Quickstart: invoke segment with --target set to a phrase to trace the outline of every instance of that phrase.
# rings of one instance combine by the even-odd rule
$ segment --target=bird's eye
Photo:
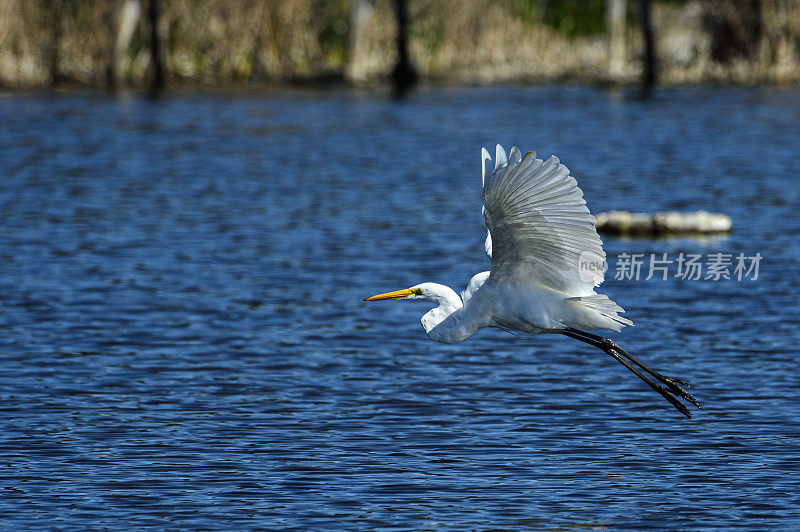
[[[413,294],[416,295],[421,295],[423,294],[423,290],[419,288],[415,288],[417,289],[413,289]]]

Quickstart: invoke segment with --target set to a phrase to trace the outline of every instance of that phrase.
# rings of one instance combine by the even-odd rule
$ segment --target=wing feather
[[[580,270],[581,253],[590,253],[593,260],[605,260],[602,243],[595,229],[595,219],[588,210],[581,190],[567,168],[554,155],[546,160],[536,158],[535,153],[529,152],[524,158],[515,146],[508,155],[498,144],[494,169],[489,175],[490,164],[488,151],[483,150],[483,213],[489,234],[486,243],[486,251],[492,259],[491,278],[508,282],[544,285],[574,296],[584,296],[594,293],[593,288],[603,281],[602,271],[582,276]]]

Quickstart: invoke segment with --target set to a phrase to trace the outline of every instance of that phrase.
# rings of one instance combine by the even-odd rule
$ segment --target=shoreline
[[[389,79],[397,57],[396,26],[392,0],[332,0],[321,3],[304,0],[253,3],[177,0],[160,3],[162,9],[151,18],[149,0],[48,0],[8,0],[0,6],[0,89],[64,86],[146,88],[163,83],[172,86],[312,86],[329,85],[380,86]],[[525,84],[566,83],[617,85],[636,84],[643,75],[645,51],[634,0],[615,0],[628,10],[615,37],[600,3],[592,9],[591,27],[568,2],[553,0],[545,4],[565,8],[559,20],[551,20],[541,6],[528,12],[520,8],[525,2],[506,0],[438,0],[434,3],[409,0],[408,55],[422,82],[445,84]],[[800,2],[750,3],[744,10],[738,1],[652,0],[656,84],[666,86],[709,84],[800,86]]]

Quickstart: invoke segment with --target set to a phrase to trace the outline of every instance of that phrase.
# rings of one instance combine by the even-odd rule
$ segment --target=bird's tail
[[[588,296],[567,298],[567,300],[579,304],[597,312],[607,318],[619,325],[613,329],[618,330],[625,326],[632,326],[633,322],[626,318],[619,316],[620,313],[624,313],[624,309],[604,294],[593,294]]]

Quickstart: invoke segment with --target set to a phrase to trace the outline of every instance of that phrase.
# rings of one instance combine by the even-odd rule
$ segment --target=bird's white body
[[[424,283],[415,287],[423,289],[423,294],[413,299],[422,299],[435,303],[436,307],[422,316],[421,323],[426,333],[432,340],[444,343],[454,343],[462,341],[484,327],[497,327],[531,333],[554,333],[569,327],[584,329],[594,329],[603,328],[619,330],[623,324],[586,304],[584,298],[576,298],[543,286],[527,285],[522,286],[496,285],[490,277],[465,301],[447,286],[433,283]],[[596,296],[602,300],[604,296]]]
[[[447,286],[434,283],[422,283],[406,289],[373,296],[365,300],[399,299],[426,300],[436,305],[420,318],[423,328],[430,339],[444,343],[459,343],[487,326],[530,333],[560,333],[602,349],[651,386],[689,418],[689,412],[675,397],[680,397],[698,405],[691,396],[678,385],[686,382],[661,375],[643,364],[612,341],[586,332],[590,329],[609,329],[618,331],[633,322],[619,315],[625,311],[606,296],[595,292],[595,288],[603,281],[605,257],[601,241],[595,229],[595,219],[586,207],[582,192],[566,167],[555,156],[545,160],[537,159],[534,152],[524,155],[514,146],[508,155],[498,144],[494,164],[488,152],[483,149],[483,212],[488,232],[484,249],[491,258],[491,269],[475,275],[460,295]],[[639,367],[652,376],[646,377]]]
[[[492,269],[475,275],[459,297],[450,287],[433,283],[424,283],[411,288],[420,290],[421,294],[405,294],[404,299],[423,299],[435,303],[437,307],[425,314],[421,320],[424,330],[432,340],[447,343],[459,342],[485,327],[497,327],[531,333],[558,332],[567,327],[586,329],[604,328],[618,330],[632,322],[617,315],[624,310],[604,296],[595,293],[594,286],[603,281],[602,271],[586,275],[579,270],[582,257],[587,256],[603,261],[605,256],[591,216],[575,180],[569,174],[569,170],[554,157],[543,161],[530,152],[523,158],[515,146],[508,156],[498,144],[494,166],[487,151],[483,149],[483,211],[488,231],[485,250],[492,259]]]

